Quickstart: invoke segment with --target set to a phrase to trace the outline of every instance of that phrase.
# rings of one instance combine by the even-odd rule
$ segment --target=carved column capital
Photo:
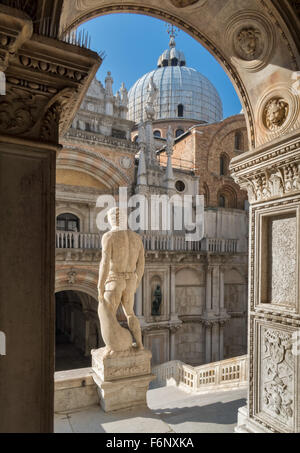
[[[237,159],[233,159],[231,166],[232,176],[237,184],[243,189],[247,191],[250,203],[254,203],[284,197],[282,196],[293,194],[300,192],[300,143],[299,137],[290,140],[288,143],[271,148],[262,149],[258,152],[247,153]]]
[[[5,24],[5,15],[3,15],[0,6],[0,66],[5,59],[6,95],[0,97],[0,134],[53,143],[58,143],[58,136],[64,134],[68,129],[87,89],[102,60],[94,52],[54,39],[43,36],[32,35],[32,22],[27,16],[14,18],[10,17],[10,27],[6,38],[1,30]]]

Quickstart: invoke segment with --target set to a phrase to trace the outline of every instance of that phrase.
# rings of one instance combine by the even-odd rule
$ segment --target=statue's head
[[[108,212],[108,219],[109,223],[113,229],[127,230],[127,210],[125,209],[121,209],[118,207],[117,207],[110,209]]]

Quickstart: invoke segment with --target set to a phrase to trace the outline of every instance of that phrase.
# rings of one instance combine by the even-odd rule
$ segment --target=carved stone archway
[[[248,190],[251,204],[250,273],[250,328],[249,339],[250,367],[248,408],[240,413],[239,430],[245,432],[300,432],[299,355],[293,354],[291,344],[295,333],[300,330],[299,275],[300,240],[299,233],[300,211],[299,69],[300,65],[298,35],[300,26],[295,3],[288,0],[249,0],[245,3],[232,0],[153,0],[146,2],[139,0],[124,1],[112,0],[42,0],[13,2],[5,0],[0,4],[0,70],[5,72],[7,83],[7,95],[0,99],[0,172],[2,217],[0,237],[4,238],[0,274],[3,280],[1,284],[0,329],[6,334],[8,354],[0,360],[1,383],[0,390],[0,406],[3,412],[0,422],[0,432],[47,432],[53,430],[53,374],[54,278],[55,246],[53,232],[55,228],[55,162],[59,134],[68,128],[85,93],[101,62],[96,54],[77,44],[62,41],[64,31],[96,15],[118,12],[132,12],[154,16],[177,25],[203,44],[219,61],[230,77],[241,99],[246,117],[251,150],[234,160],[231,165],[235,181]],[[290,285],[283,283],[285,275]]]

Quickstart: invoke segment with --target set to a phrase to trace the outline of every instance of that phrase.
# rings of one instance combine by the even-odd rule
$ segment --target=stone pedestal
[[[117,353],[112,356],[105,357],[106,349],[101,349],[92,351],[92,365],[94,373],[94,380],[97,385],[100,399],[100,405],[105,412],[109,412],[124,409],[132,408],[147,405],[146,397],[150,382],[156,378],[151,373],[151,360],[152,356],[151,352],[146,350],[142,351],[133,349],[128,353]]]

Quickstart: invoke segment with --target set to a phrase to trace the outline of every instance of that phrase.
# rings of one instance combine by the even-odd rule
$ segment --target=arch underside
[[[294,113],[293,118],[284,130],[269,131],[265,126],[264,119],[264,106],[273,94],[271,84],[282,88],[288,98],[292,85],[292,73],[299,70],[300,64],[299,54],[290,21],[288,25],[271,1],[259,0],[250,0],[238,3],[233,0],[228,0],[224,2],[199,0],[185,7],[175,7],[176,3],[169,0],[162,4],[159,0],[152,0],[149,6],[138,0],[120,3],[115,0],[108,1],[100,0],[76,0],[76,2],[64,0],[60,25],[61,33],[73,28],[88,20],[101,15],[116,13],[135,13],[155,17],[174,24],[186,32],[207,48],[218,61],[229,76],[240,98],[246,118],[249,141],[251,148],[263,145],[274,140],[281,135],[296,130],[299,126],[299,106],[295,97],[290,96],[290,100]],[[257,27],[261,36],[261,41],[269,43],[256,58],[248,60],[248,56],[242,56],[237,47],[237,35],[243,28],[247,30]],[[258,41],[257,47],[263,45]]]

